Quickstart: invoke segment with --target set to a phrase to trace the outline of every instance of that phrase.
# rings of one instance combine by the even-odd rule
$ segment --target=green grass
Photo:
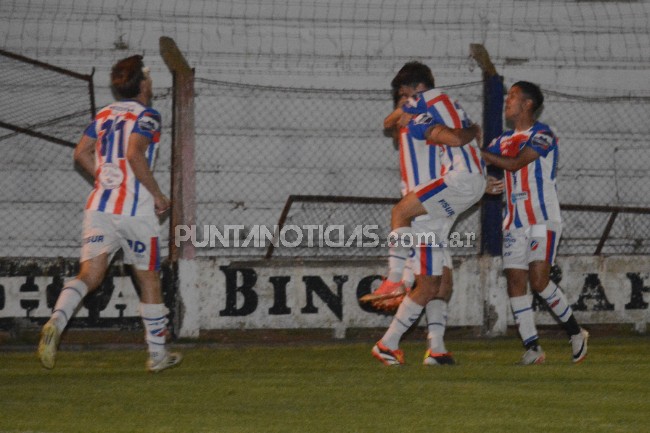
[[[144,372],[145,352],[129,350],[86,352],[60,351],[56,368],[50,372],[41,368],[33,353],[0,352],[0,432],[130,432],[374,432],[482,433],[557,432],[650,432],[650,345],[645,337],[591,339],[588,360],[577,366],[571,363],[568,343],[564,340],[545,340],[546,365],[521,368],[513,365],[521,353],[516,339],[450,341],[459,365],[452,367],[425,367],[420,364],[424,343],[405,343],[407,365],[400,368],[383,367],[368,354],[372,344],[337,344],[295,347],[255,347],[218,349],[184,348],[185,360],[181,367],[154,375]]]

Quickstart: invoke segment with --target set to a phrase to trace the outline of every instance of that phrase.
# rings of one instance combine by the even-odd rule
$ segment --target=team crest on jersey
[[[424,125],[429,124],[432,122],[433,118],[429,113],[423,113],[413,118],[413,123],[416,125]]]
[[[98,179],[100,183],[104,189],[111,190],[119,187],[122,183],[124,179],[124,175],[122,171],[118,165],[111,163],[106,163],[101,165],[99,174]]]
[[[160,125],[159,121],[150,115],[143,115],[138,121],[139,128],[143,131],[156,131],[160,129]]]
[[[539,242],[536,240],[532,240],[530,244],[530,247],[531,251],[536,251],[539,246]]]

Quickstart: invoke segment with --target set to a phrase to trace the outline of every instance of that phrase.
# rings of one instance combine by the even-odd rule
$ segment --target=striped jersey
[[[560,208],[557,193],[556,181],[558,158],[558,140],[547,124],[536,122],[532,127],[524,131],[507,131],[491,143],[487,150],[492,153],[503,156],[514,157],[526,146],[530,147],[540,155],[536,160],[514,172],[505,171],[507,205],[503,225],[504,229],[527,227],[547,221],[561,223]]]
[[[399,131],[399,152],[400,168],[402,187],[402,194],[405,195],[413,190],[418,186],[429,182],[440,177],[442,146],[436,145],[423,140],[415,139],[409,132],[408,127],[402,127]]]
[[[86,135],[96,140],[95,155],[95,164],[96,170],[94,188],[87,201],[86,209],[121,215],[140,216],[155,215],[153,196],[136,178],[126,158],[130,134],[140,134],[148,138],[150,142],[145,155],[150,169],[153,169],[155,157],[160,136],[161,116],[157,111],[134,100],[117,101],[102,109],[85,131]]]
[[[405,112],[417,113],[409,125],[409,130],[414,137],[423,138],[427,129],[438,124],[444,125],[450,128],[468,128],[472,123],[467,114],[460,104],[438,89],[431,89],[420,94],[407,103],[404,108]],[[473,173],[484,175],[485,171],[485,164],[480,154],[480,149],[476,139],[463,146],[456,147],[439,144],[441,148],[441,177],[451,171]]]

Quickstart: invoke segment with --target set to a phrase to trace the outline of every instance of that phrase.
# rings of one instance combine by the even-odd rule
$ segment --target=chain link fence
[[[92,182],[75,167],[73,160],[73,149],[91,119],[94,106],[92,80],[71,71],[62,71],[55,67],[5,56],[0,56],[0,92],[3,96],[3,102],[0,106],[0,211],[0,257],[79,257],[83,211],[87,197],[92,187]],[[156,177],[164,191],[169,190],[170,171],[171,89],[156,89],[154,105],[162,114],[164,127],[156,170]],[[162,245],[167,246],[169,228],[164,227]]]
[[[230,227],[243,227],[227,236],[237,236],[242,246],[255,226],[275,226],[290,195],[384,197],[399,198],[398,153],[390,137],[384,135],[380,122],[393,108],[388,90],[333,90],[247,85],[215,80],[199,73],[196,79],[196,150],[197,226],[214,226],[224,233]],[[92,104],[88,82],[34,65],[8,58],[0,62],[0,88],[9,102],[0,106],[0,121],[25,130],[0,128],[0,257],[77,257],[83,208],[91,185],[73,166],[72,147],[91,118]],[[579,87],[572,93],[561,93],[546,89],[546,107],[541,120],[551,125],[560,138],[558,190],[562,204],[650,207],[644,188],[649,176],[645,167],[650,158],[650,150],[645,142],[644,121],[650,117],[650,100],[643,97],[581,94]],[[285,223],[296,225],[344,225],[348,234],[358,225],[376,225],[379,238],[387,236],[391,205],[352,204],[296,203],[288,210]],[[564,210],[564,229],[559,254],[593,254],[612,219],[612,210]],[[621,213],[612,223],[601,251],[606,254],[650,254],[650,217],[647,213]],[[164,190],[169,191],[171,163],[171,88],[157,88],[154,105],[163,116],[163,133],[155,175]],[[374,257],[386,254],[383,248],[354,248],[343,253],[341,248],[278,248],[274,257]],[[442,89],[460,101],[473,120],[480,121],[482,106],[482,82],[472,82]],[[243,248],[224,247],[200,248],[198,254],[234,257],[264,257],[269,244]],[[473,208],[460,219],[453,232],[477,234],[475,243],[455,254],[475,254],[479,243],[479,208]],[[167,245],[169,228],[164,226],[162,244]],[[506,78],[506,86],[515,81]]]
[[[198,75],[196,81],[197,223],[199,227],[212,225],[225,231],[227,226],[240,225],[244,227],[239,233],[242,244],[256,226],[277,224],[286,201],[292,195],[399,197],[400,185],[398,153],[392,141],[382,130],[382,119],[393,110],[390,93],[386,90],[336,90],[289,88],[246,85],[217,81]],[[390,217],[390,205],[312,203],[293,206],[286,222],[301,227],[305,225],[344,225],[349,229],[357,225],[377,225],[379,238],[386,239]],[[474,82],[443,89],[461,102],[472,119],[480,121],[482,101],[482,82]],[[320,257],[341,255],[342,248],[281,249],[277,253],[282,256]],[[265,248],[219,248],[201,248],[198,254],[236,256],[260,256],[265,254]],[[356,248],[344,254],[364,257],[385,255],[385,248]],[[476,232],[479,226],[478,212],[474,210],[464,220],[462,230]]]
[[[650,98],[644,97],[606,95],[601,91],[594,94],[576,87],[571,93],[562,93],[544,89],[545,97],[545,108],[540,120],[550,125],[559,137],[560,154],[558,170],[558,192],[561,203],[592,206],[629,207],[647,208],[650,213],[650,196],[646,194],[645,186],[650,182],[650,174],[647,169],[650,158],[650,147],[647,142],[647,121],[650,117]],[[564,222],[559,254],[591,254],[595,252],[611,216],[612,211],[582,210],[564,210],[562,214]],[[601,250],[605,254],[650,254],[650,214],[623,212],[616,218]]]

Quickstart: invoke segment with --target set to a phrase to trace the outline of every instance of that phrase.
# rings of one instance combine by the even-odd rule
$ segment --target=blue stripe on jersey
[[[544,220],[548,220],[548,216],[544,200],[543,178],[542,169],[540,158],[535,159],[535,176],[537,187],[538,198],[541,210]]]
[[[417,163],[417,159],[414,145],[411,135],[407,134],[408,140],[409,151],[411,162],[413,173],[414,185],[419,185],[420,183],[419,179],[419,175]]]
[[[113,148],[115,136],[113,128],[111,127],[107,137],[108,148],[106,150],[106,162],[111,164],[112,160],[113,152]]]
[[[140,182],[136,178],[134,186],[134,193],[133,204],[131,214],[131,216],[135,216],[137,208],[139,193]]]
[[[421,202],[429,199],[437,194],[447,188],[447,186],[443,181],[440,185],[434,188],[422,195],[418,196],[418,197]]]
[[[523,227],[523,226],[519,217],[518,211],[518,207],[515,203],[514,205],[514,223],[516,228],[519,228]]]
[[[460,149],[464,157],[469,173],[472,173],[471,165],[469,157],[467,153],[463,147],[461,145]]]
[[[447,150],[448,156],[450,160],[450,164],[449,170],[453,170],[453,161],[454,163],[453,156],[453,152],[451,147],[449,146],[447,146]]]
[[[137,209],[139,194],[140,183],[136,177],[134,188],[134,197],[132,209],[131,216],[135,216]],[[148,147],[148,151],[147,160],[149,168],[151,169],[152,165],[153,158],[155,146],[155,143],[151,143]]]
[[[553,150],[552,157],[552,168],[550,177],[553,181],[556,177],[557,172],[558,152],[559,152],[557,147]]]
[[[111,194],[113,190],[106,189],[108,190],[104,190],[100,199],[100,202],[97,210],[102,212],[105,211],[106,206]]]
[[[438,176],[436,172],[436,158],[437,146],[433,145],[428,145],[429,157],[429,169],[430,179],[436,179]]]

